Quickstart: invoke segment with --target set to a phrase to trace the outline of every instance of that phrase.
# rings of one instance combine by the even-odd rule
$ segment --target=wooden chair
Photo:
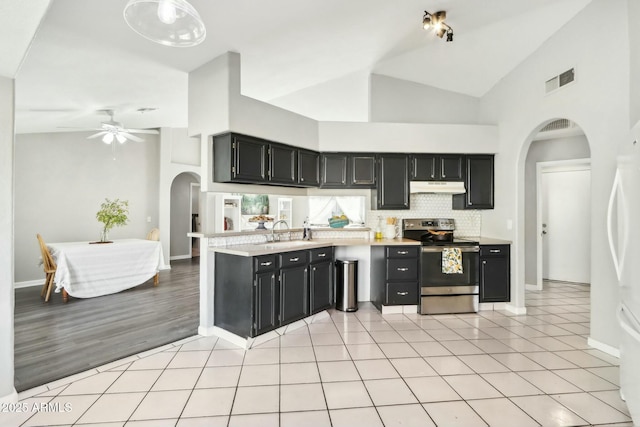
[[[146,240],[159,241],[159,230],[158,228],[154,228],[149,231],[149,232],[146,237]],[[154,286],[157,286],[159,283],[159,273],[157,273],[154,277]]]
[[[50,252],[48,248],[44,242],[40,234],[37,234],[37,238],[39,243],[45,275],[45,282],[41,291],[41,297],[45,297],[45,302],[48,302],[50,297],[51,292],[54,285],[54,278],[57,267]]]
[[[146,237],[146,241],[147,240],[159,241],[159,230],[158,228],[154,228],[150,230]]]

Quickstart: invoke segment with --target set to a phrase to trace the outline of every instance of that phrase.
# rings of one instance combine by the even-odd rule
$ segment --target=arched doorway
[[[171,185],[170,196],[170,240],[169,244],[170,252],[169,259],[174,260],[191,258],[195,255],[193,241],[187,234],[192,231],[199,221],[200,203],[199,195],[200,191],[200,176],[194,173],[188,172],[183,172],[174,177]]]
[[[591,154],[588,140],[580,126],[570,120],[562,118],[545,121],[532,132],[522,166],[524,177],[524,209],[520,216],[524,222],[524,276],[526,288],[532,290],[542,290],[545,280],[579,283],[590,283],[591,238],[590,233],[590,160]]]

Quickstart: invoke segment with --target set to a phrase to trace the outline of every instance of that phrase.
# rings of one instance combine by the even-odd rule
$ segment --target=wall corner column
[[[14,109],[15,83],[13,79],[0,77],[0,201],[0,258],[0,310],[0,402],[8,402],[17,401],[17,395],[14,385],[14,303],[15,299],[14,284],[14,219],[13,215],[14,205]]]

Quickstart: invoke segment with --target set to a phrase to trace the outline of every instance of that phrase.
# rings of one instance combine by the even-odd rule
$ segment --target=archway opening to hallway
[[[588,296],[590,281],[591,235],[590,231],[591,193],[590,158],[591,154],[588,140],[581,128],[570,120],[562,118],[551,120],[541,124],[533,133],[524,162],[524,213],[520,216],[524,221],[524,253],[525,305],[531,307],[543,302],[548,305],[553,301],[536,301],[538,293],[549,286],[567,290],[575,289],[582,292],[578,297]],[[583,298],[576,302],[586,302]]]
[[[187,233],[199,231],[200,217],[200,175],[189,172],[183,172],[174,177],[171,185],[170,196],[170,216],[169,245],[169,260],[188,259],[199,256],[199,242],[195,239],[188,236]]]

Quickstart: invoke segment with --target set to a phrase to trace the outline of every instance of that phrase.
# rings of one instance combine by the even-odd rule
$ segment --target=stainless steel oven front
[[[479,304],[479,244],[468,242],[472,244],[463,245],[454,243],[443,245],[426,245],[421,247],[420,269],[421,273],[420,285],[421,289],[420,314],[443,314],[473,312],[477,312]],[[457,273],[444,272],[442,264],[443,253],[445,248],[458,248],[461,253],[461,272]]]

